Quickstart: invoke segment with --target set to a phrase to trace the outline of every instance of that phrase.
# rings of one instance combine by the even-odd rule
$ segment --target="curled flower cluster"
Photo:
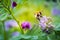
[[[42,14],[43,13],[39,12],[39,16],[36,16],[37,19],[38,17],[39,23],[39,24],[42,30],[45,32],[49,33],[49,30],[53,28],[52,22],[51,21],[51,17],[42,16]],[[38,14],[37,13],[37,15],[38,15]]]

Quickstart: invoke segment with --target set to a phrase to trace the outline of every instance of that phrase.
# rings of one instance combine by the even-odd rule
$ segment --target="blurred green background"
[[[36,19],[34,14],[36,14],[37,12],[39,12],[39,11],[42,12],[43,16],[47,15],[46,16],[52,17],[53,23],[57,29],[55,30],[60,30],[60,14],[59,15],[54,15],[52,14],[52,9],[55,7],[57,8],[60,9],[60,1],[58,0],[54,2],[54,1],[50,0],[50,1],[47,1],[47,0],[12,0],[12,1],[15,1],[17,3],[17,6],[13,8],[11,7],[11,5],[10,5],[10,8],[9,8],[14,16],[19,22],[21,24],[22,22],[27,21],[31,22],[32,25],[33,26],[34,24],[38,24],[39,23],[38,20]],[[7,34],[5,33],[5,31],[4,31],[4,24],[2,23],[7,20],[13,19],[12,16],[10,16],[8,10],[6,8],[2,7],[1,2],[0,2],[0,40],[6,40],[6,39],[9,39],[8,36],[10,37],[9,34],[10,32],[14,30],[15,31],[14,29],[12,29],[9,32],[7,32]],[[46,38],[46,35],[44,33],[41,32],[41,33],[39,33],[40,31],[39,30],[41,30],[41,29],[39,29],[39,27],[37,28],[37,25],[36,28],[31,32],[31,36],[34,36],[35,35],[35,38],[33,37],[32,38],[34,38],[34,39],[29,39],[29,40],[55,40],[55,39],[57,40],[60,40],[60,39],[59,39],[60,37],[58,37],[58,39],[56,39],[56,37],[52,34],[52,36],[50,35],[49,36],[51,36],[51,39],[48,37]],[[9,3],[10,2],[10,0],[2,0],[3,3],[5,4],[5,3],[8,4],[6,6],[7,6],[12,3]],[[20,31],[20,29],[18,28],[15,30]],[[27,37],[28,40],[28,36],[23,36],[23,38]],[[14,38],[14,40],[16,40],[20,38],[20,35],[19,38],[17,38],[16,39]],[[39,36],[38,39],[37,39],[36,35]],[[4,39],[4,37],[3,36],[5,36],[6,37],[6,39]],[[33,34],[33,32],[36,32]],[[9,1],[7,2],[7,1]],[[45,37],[43,38],[43,37]],[[58,27],[58,28],[57,28]],[[37,30],[36,30],[37,29]],[[8,36],[7,36],[8,35]],[[43,36],[44,35],[44,36]],[[35,39],[36,38],[36,39]],[[12,40],[12,39],[11,40]]]

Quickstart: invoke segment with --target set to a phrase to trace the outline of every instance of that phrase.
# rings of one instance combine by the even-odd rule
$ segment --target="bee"
[[[42,13],[40,12],[39,12],[35,14],[35,16],[40,22],[40,17],[42,17]]]

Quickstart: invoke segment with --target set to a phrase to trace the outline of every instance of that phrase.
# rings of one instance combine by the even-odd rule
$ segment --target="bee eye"
[[[40,16],[38,13],[37,16]]]

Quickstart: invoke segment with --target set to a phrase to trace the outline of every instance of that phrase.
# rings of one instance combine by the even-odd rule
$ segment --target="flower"
[[[46,23],[48,20],[46,16],[42,16],[44,17],[40,18],[40,23]]]
[[[46,23],[40,23],[40,25],[43,31],[46,27]]]
[[[42,16],[44,17],[40,18],[40,23],[39,23],[43,31],[46,27],[48,25],[46,23],[48,20],[46,16]]]
[[[54,26],[50,21],[47,26],[48,26],[49,29],[53,29],[54,27]]]
[[[13,31],[12,36],[15,37],[19,36],[20,33],[18,32],[14,32]]]
[[[17,3],[15,2],[13,2],[12,5],[13,8],[17,6]]]
[[[5,26],[5,30],[7,31],[11,28],[14,27],[18,27],[18,25],[16,21],[14,20],[9,20],[4,22]]]
[[[60,9],[56,8],[55,6],[52,10],[52,14],[55,15],[60,15]]]
[[[40,23],[39,23],[41,27],[42,31],[48,34],[50,34],[53,30],[53,25],[51,21],[52,21],[51,18],[52,17],[48,17],[44,16],[40,18]]]
[[[23,30],[24,29],[30,29],[31,27],[30,28],[30,23],[28,22],[23,22],[21,25]]]
[[[40,18],[40,23],[39,23],[42,29],[43,30],[47,28],[52,29],[53,27],[51,20],[51,17],[42,16],[44,17]]]

